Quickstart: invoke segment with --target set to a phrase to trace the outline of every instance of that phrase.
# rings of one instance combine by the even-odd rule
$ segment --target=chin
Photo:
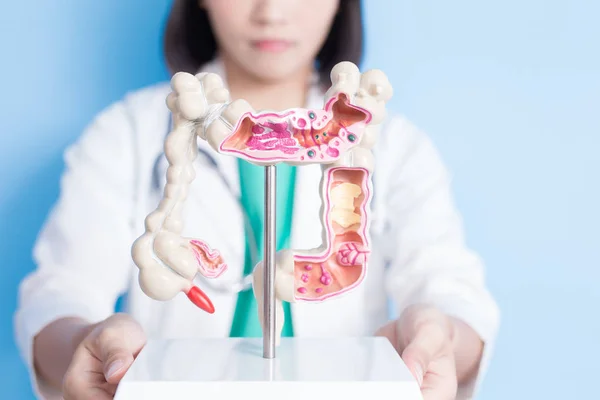
[[[273,83],[292,78],[296,74],[303,70],[306,64],[301,64],[291,57],[269,57],[269,59],[261,60],[256,61],[247,67],[254,76],[261,81],[269,83]]]

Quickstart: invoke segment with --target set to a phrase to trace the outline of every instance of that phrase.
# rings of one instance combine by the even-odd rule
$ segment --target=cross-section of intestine
[[[224,140],[219,149],[223,154],[229,154],[255,162],[265,163],[286,162],[293,164],[330,163],[336,160],[360,141],[365,127],[371,120],[371,114],[366,110],[351,104],[347,95],[342,93],[328,100],[323,110],[295,109],[280,113],[267,112],[255,114],[249,112],[244,114],[229,136]]]

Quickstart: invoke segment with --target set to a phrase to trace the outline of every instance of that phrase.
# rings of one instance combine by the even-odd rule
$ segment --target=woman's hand
[[[377,336],[386,336],[401,356],[404,362],[415,377],[420,386],[424,400],[446,400],[455,399],[457,391],[458,381],[457,366],[455,360],[457,326],[453,320],[433,307],[425,306],[411,306],[405,310],[399,320],[393,321],[382,328],[377,332]]]
[[[63,395],[65,400],[84,400],[91,399],[108,400],[113,398],[118,384],[146,342],[145,334],[139,324],[127,314],[116,314],[93,326],[90,331],[77,347],[72,360],[64,377],[63,386]]]

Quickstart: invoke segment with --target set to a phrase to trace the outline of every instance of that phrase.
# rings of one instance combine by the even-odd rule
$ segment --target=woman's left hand
[[[379,330],[375,335],[387,337],[401,356],[404,362],[415,377],[420,386],[424,400],[446,400],[455,399],[457,391],[457,376],[454,349],[455,326],[453,320],[435,308],[427,306],[411,306],[405,310],[400,318],[386,325]]]

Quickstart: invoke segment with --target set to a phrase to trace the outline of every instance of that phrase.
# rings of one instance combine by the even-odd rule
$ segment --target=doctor
[[[144,230],[144,219],[161,198],[167,164],[161,149],[171,121],[165,101],[170,85],[160,84],[131,93],[101,113],[66,154],[66,166],[59,199],[40,234],[34,250],[37,269],[21,282],[15,333],[37,395],[45,399],[111,399],[117,384],[148,338],[258,336],[252,291],[243,278],[260,258],[262,171],[233,157],[220,156],[199,140],[200,154],[196,162],[197,177],[191,187],[185,211],[185,235],[201,238],[220,250],[230,267],[227,275],[215,281],[200,280],[196,282],[212,300],[217,311],[212,315],[199,311],[182,295],[169,302],[156,302],[141,292],[130,253],[132,243]],[[401,117],[390,114],[381,128],[376,147],[372,228],[373,253],[366,279],[359,289],[345,296],[318,305],[292,304],[283,334],[289,336],[347,336],[382,335],[389,338],[422,387],[425,400],[473,397],[488,365],[499,321],[497,306],[485,286],[483,265],[477,255],[465,246],[460,217],[452,202],[449,176],[429,138]],[[233,98],[245,98],[256,109],[321,108],[331,68],[340,61],[360,62],[362,46],[361,6],[359,0],[175,0],[166,30],[165,53],[170,71],[215,72],[223,77]],[[320,245],[319,192],[320,168],[308,167],[279,169],[279,247],[308,248]],[[126,294],[126,313],[114,315],[115,300]],[[396,317],[389,323],[388,298],[393,301]]]

